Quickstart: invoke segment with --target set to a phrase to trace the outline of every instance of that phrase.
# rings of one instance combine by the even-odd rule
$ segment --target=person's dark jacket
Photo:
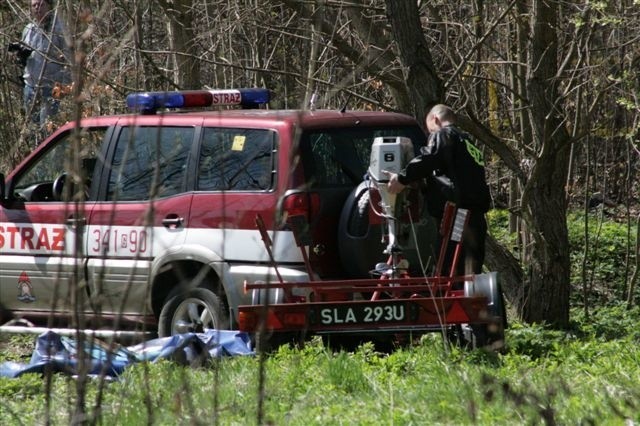
[[[453,126],[449,125],[430,135],[427,146],[422,148],[421,155],[414,158],[398,176],[399,182],[406,185],[424,178],[427,185],[426,192],[427,202],[431,214],[437,217],[441,216],[446,201],[453,201],[459,207],[484,213],[489,210],[491,201],[489,189],[485,179],[484,160],[482,152],[477,148],[468,135]]]

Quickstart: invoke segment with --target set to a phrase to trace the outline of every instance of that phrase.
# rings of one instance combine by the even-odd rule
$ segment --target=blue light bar
[[[256,108],[269,102],[271,94],[268,89],[260,88],[246,88],[241,89],[202,90],[198,91],[154,92],[139,92],[129,94],[126,99],[127,106],[130,110],[147,114],[152,113],[161,108],[188,108],[212,106],[238,105],[244,108]]]

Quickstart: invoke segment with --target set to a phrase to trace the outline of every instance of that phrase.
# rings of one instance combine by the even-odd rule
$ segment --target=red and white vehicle
[[[391,112],[271,110],[262,107],[269,101],[269,91],[260,89],[142,93],[130,95],[126,101],[136,114],[89,118],[66,124],[49,137],[15,169],[0,179],[0,303],[16,316],[32,320],[51,318],[77,326],[122,328],[127,324],[143,324],[163,335],[214,328],[236,328],[239,306],[251,304],[251,292],[245,292],[244,282],[306,282],[319,279],[367,278],[371,265],[384,260],[380,226],[369,223],[367,211],[358,207],[373,139],[380,136],[401,136],[411,139],[416,148],[423,144],[424,134],[414,118]],[[416,219],[423,246],[418,250],[408,238],[403,251],[407,258],[433,259],[434,228],[425,214]],[[273,244],[271,256],[256,227],[256,217],[261,216]],[[287,217],[305,218],[295,225],[308,250],[300,250]],[[194,111],[194,107],[239,103],[244,109]],[[190,112],[175,111],[181,107],[190,108]]]

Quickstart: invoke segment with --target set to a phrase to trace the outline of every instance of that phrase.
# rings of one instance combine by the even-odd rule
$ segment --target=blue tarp
[[[85,362],[91,375],[102,375],[115,377],[122,373],[126,367],[134,363],[143,361],[152,362],[162,359],[170,359],[183,365],[200,365],[208,359],[226,356],[253,355],[249,335],[245,332],[222,330],[210,330],[205,333],[189,333],[154,339],[130,347],[110,347],[105,343],[95,339],[89,338],[84,342]],[[47,331],[36,338],[36,346],[29,363],[3,362],[0,366],[0,376],[15,378],[26,373],[38,373],[42,374],[46,371],[57,372],[73,375],[77,374],[78,360],[78,349],[76,340],[58,334],[52,331]]]

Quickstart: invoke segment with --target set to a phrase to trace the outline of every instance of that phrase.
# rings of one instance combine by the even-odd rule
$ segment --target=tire
[[[384,252],[386,245],[382,238],[384,225],[370,223],[369,219],[370,209],[369,200],[370,194],[369,189],[372,184],[365,181],[354,188],[344,203],[339,220],[338,229],[338,253],[341,264],[347,278],[369,278],[376,264],[387,260],[388,256]],[[428,264],[436,253],[437,229],[433,220],[422,207],[422,194],[415,189],[403,195],[410,199],[414,208],[410,209],[412,213],[413,229],[407,213],[398,207],[398,222],[396,228],[398,243],[403,248],[403,256],[409,263],[409,275],[422,276],[421,263]],[[415,231],[418,248],[413,237],[413,231]]]
[[[177,289],[168,296],[159,316],[158,334],[161,338],[177,334],[192,332],[205,332],[211,329],[223,330],[229,328],[229,316],[220,298],[211,290],[205,287],[194,287],[185,289]]]
[[[505,346],[505,329],[507,325],[507,319],[504,301],[504,296],[497,279],[497,274],[494,272],[486,274],[477,274],[473,282],[465,282],[465,296],[482,295],[488,297],[488,304],[487,308],[490,318],[488,323],[478,324],[466,324],[462,325],[459,331],[459,341],[464,343],[473,349],[486,349],[496,351],[501,351]]]
[[[382,242],[382,227],[378,225],[370,225],[369,220],[369,186],[366,182],[362,182],[349,194],[343,206],[338,225],[338,254],[342,267],[348,278],[368,278],[370,271],[376,263],[384,261],[386,257],[383,253],[385,246]]]

